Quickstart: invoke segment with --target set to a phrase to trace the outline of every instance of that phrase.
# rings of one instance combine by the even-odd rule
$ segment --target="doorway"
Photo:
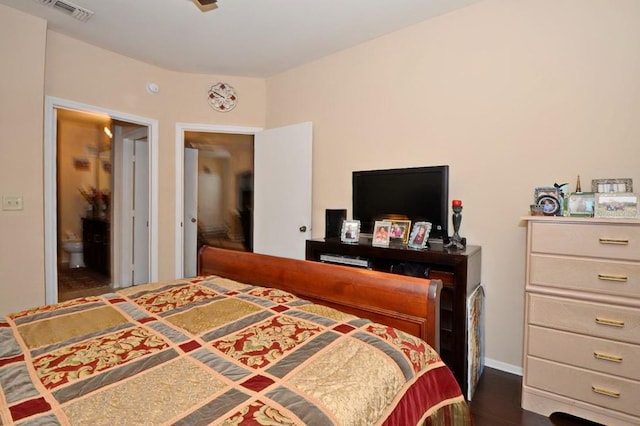
[[[149,160],[146,175],[148,181],[145,192],[149,212],[148,219],[148,239],[147,243],[148,261],[146,267],[150,281],[157,280],[157,136],[158,124],[156,120],[140,117],[53,97],[45,97],[44,159],[44,202],[45,236],[45,302],[49,304],[58,302],[58,269],[59,263],[58,254],[61,238],[67,237],[65,228],[59,228],[58,202],[59,179],[57,159],[58,112],[62,110],[72,111],[76,113],[102,117],[111,121],[110,133],[124,134],[123,129],[129,127],[144,127],[148,134],[147,152]],[[113,265],[117,265],[122,254],[123,243],[110,237],[119,235],[122,228],[122,221],[119,214],[114,214],[122,203],[120,192],[111,174],[117,153],[121,147],[117,144],[102,153],[98,147],[97,152],[92,148],[79,152],[75,157],[66,160],[82,168],[87,158],[95,171],[103,170],[111,183],[112,194],[109,198],[109,213],[98,211],[96,219],[109,219],[109,237],[113,247],[110,251],[109,270],[111,276]],[[118,279],[111,279],[111,286],[116,287],[129,285]],[[85,217],[89,216],[86,212],[77,214],[76,221],[81,222],[81,216]],[[106,184],[95,179],[96,189]],[[78,199],[80,193],[75,194],[76,188],[70,189]],[[71,231],[75,238],[79,238],[75,231]],[[93,165],[91,156],[96,153]],[[84,202],[80,199],[80,210]],[[92,240],[100,240],[100,236]]]
[[[58,301],[64,301],[79,297],[104,293],[110,289],[111,251],[109,226],[111,213],[110,204],[112,189],[111,169],[112,161],[112,125],[110,117],[104,115],[92,114],[60,108],[57,112],[57,163],[57,265]]]
[[[257,128],[180,123],[176,125],[175,155],[176,161],[176,226],[175,231],[176,250],[175,254],[176,278],[181,278],[194,273],[197,253],[189,253],[188,248],[197,246],[188,242],[189,228],[197,216],[189,216],[184,192],[187,187],[185,181],[188,170],[185,166],[185,134],[190,131],[216,133],[254,135],[254,173],[252,191],[253,196],[252,205],[251,247],[253,252],[291,258],[304,259],[305,251],[305,241],[311,237],[312,122],[306,122],[278,128],[265,130]]]
[[[184,235],[185,247],[184,256],[184,275],[188,277],[197,275],[196,259],[199,248],[204,245],[242,251],[251,251],[252,247],[253,165],[254,135],[186,131],[184,135]]]

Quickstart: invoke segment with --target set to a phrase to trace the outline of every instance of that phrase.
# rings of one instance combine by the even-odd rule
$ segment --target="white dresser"
[[[522,397],[522,408],[548,416],[555,412],[563,412],[608,425],[640,425],[640,220],[628,219],[606,219],[527,216],[527,259],[525,296],[524,371]]]

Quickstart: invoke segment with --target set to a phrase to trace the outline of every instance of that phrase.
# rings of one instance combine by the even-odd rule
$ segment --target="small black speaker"
[[[325,238],[340,238],[341,234],[341,229],[343,221],[346,219],[347,209],[325,209]]]

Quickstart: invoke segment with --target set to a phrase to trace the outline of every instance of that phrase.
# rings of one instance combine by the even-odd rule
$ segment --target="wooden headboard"
[[[297,260],[204,246],[200,249],[198,267],[200,275],[216,275],[235,280],[243,283],[276,288],[290,292],[301,298],[399,329],[423,339],[435,349],[439,351],[439,307],[442,284],[439,280],[429,280],[362,269],[303,260]]]

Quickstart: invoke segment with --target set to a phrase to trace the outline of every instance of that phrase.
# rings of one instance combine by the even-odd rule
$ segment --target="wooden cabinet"
[[[371,246],[371,237],[362,237],[359,244],[345,244],[338,239],[315,239],[306,241],[306,260],[332,262],[332,256],[340,257],[344,260],[333,258],[334,262],[356,266],[362,266],[378,271],[389,272],[441,280],[443,284],[440,313],[440,355],[453,372],[465,395],[467,395],[468,370],[467,313],[467,298],[480,283],[481,277],[481,246],[468,246],[464,251],[450,251],[437,244],[427,250],[416,250],[400,244],[391,244],[388,248]]]
[[[86,266],[110,278],[110,223],[106,220],[95,218],[82,218],[83,228],[83,250],[84,262]]]
[[[523,379],[522,408],[548,416],[555,412],[564,412],[596,422],[614,425],[640,425],[640,332],[640,220],[549,217],[527,217],[527,257],[525,299],[524,375]]]

